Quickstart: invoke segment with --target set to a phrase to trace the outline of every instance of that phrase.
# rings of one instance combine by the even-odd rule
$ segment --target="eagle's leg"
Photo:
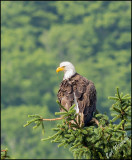
[[[80,114],[79,112],[79,117],[80,125],[79,123],[80,127],[83,125],[84,125],[84,115],[82,111]]]
[[[79,127],[80,127],[80,114],[78,114],[76,118],[76,121]]]

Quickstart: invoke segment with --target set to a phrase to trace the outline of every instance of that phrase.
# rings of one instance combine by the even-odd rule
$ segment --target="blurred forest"
[[[28,118],[27,114],[40,114],[45,118],[54,118],[54,112],[58,112],[59,108],[56,102],[59,85],[63,77],[63,72],[57,75],[55,71],[61,61],[69,61],[73,63],[76,68],[76,71],[88,79],[93,81],[97,90],[97,109],[102,113],[106,112],[110,117],[109,110],[112,102],[108,100],[108,96],[115,94],[115,88],[117,85],[124,94],[130,93],[131,71],[131,1],[125,1],[60,1],[2,1],[1,4],[2,13],[1,20],[1,49],[2,53],[1,70],[1,91],[2,95],[1,100],[2,111],[1,116],[2,120],[1,127],[1,140],[3,149],[7,147],[11,158],[22,159],[51,159],[49,158],[60,159],[73,158],[71,153],[67,149],[61,148],[57,148],[57,144],[52,144],[49,142],[40,142],[41,138],[44,138],[53,133],[51,129],[55,126],[57,122],[45,122],[46,130],[44,137],[41,132],[41,128],[36,130],[32,130],[32,126],[25,128],[23,126]]]

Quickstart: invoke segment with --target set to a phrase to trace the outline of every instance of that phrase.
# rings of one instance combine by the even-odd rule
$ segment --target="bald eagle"
[[[96,109],[96,90],[93,82],[87,79],[76,72],[75,68],[72,63],[68,62],[62,62],[58,68],[56,70],[57,74],[60,71],[64,71],[64,75],[63,80],[60,85],[60,87],[57,96],[60,103],[63,106],[68,110],[74,103],[75,105],[75,107],[76,113],[80,114],[83,121],[84,126],[87,126],[88,122],[92,119],[93,115],[93,111],[94,113]],[[62,110],[64,109],[60,109],[60,112],[64,111]]]

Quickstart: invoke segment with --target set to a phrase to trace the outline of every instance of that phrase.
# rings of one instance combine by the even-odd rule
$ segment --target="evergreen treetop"
[[[54,113],[57,115],[61,115],[63,117],[56,119],[63,119],[62,123],[58,123],[56,128],[52,128],[56,132],[54,135],[44,139],[42,139],[42,141],[51,140],[52,143],[58,143],[58,147],[64,146],[65,147],[69,147],[69,150],[72,152],[75,159],[80,159],[84,158],[89,159],[116,159],[120,159],[124,158],[131,159],[131,132],[130,134],[131,128],[131,98],[128,94],[124,95],[122,94],[124,93],[119,93],[119,89],[117,87],[117,95],[116,93],[114,97],[107,97],[110,99],[115,101],[115,102],[110,109],[111,111],[111,115],[114,117],[111,121],[106,114],[99,113],[97,110],[94,116],[94,117],[90,122],[87,127],[83,127],[85,126],[79,124],[80,121],[76,122],[77,115],[74,108],[74,104],[69,110],[69,111],[59,104],[59,106],[65,110],[65,112],[58,112]],[[43,131],[44,129],[43,120],[47,120],[45,119],[44,119],[38,115],[33,115],[29,117],[35,117],[31,121],[27,122],[26,126],[33,122],[37,123],[35,127],[34,128],[38,127],[41,123],[42,125]],[[48,119],[51,120],[53,119]]]

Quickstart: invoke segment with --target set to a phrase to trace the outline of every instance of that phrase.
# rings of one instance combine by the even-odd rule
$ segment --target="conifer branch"
[[[7,148],[3,150],[1,150],[1,159],[9,159],[10,157],[8,154],[8,149]]]

